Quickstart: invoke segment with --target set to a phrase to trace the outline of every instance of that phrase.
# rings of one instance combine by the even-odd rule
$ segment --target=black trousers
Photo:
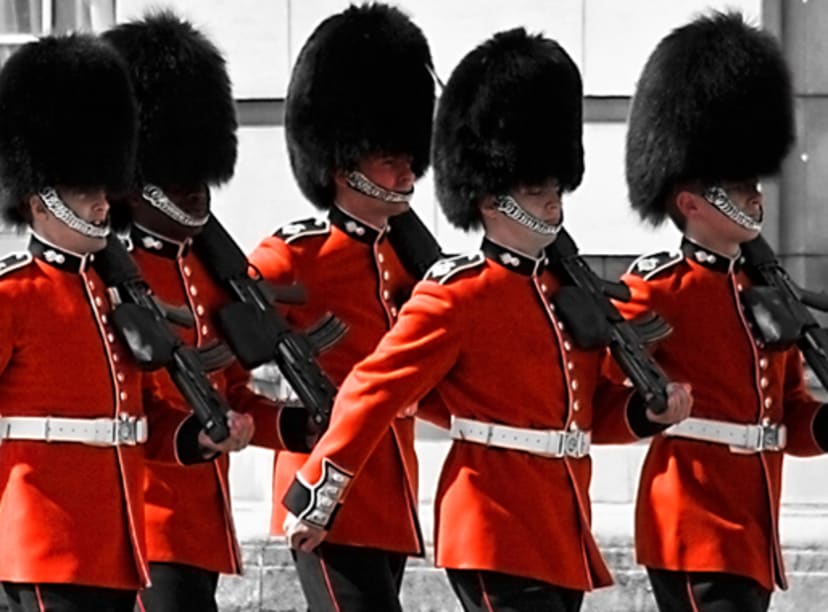
[[[219,573],[183,564],[150,562],[151,587],[138,593],[138,603],[137,608],[139,612],[218,612],[215,596]]]
[[[660,612],[766,612],[769,608],[771,593],[751,578],[718,572],[686,572],[647,568],[655,599]]]
[[[584,593],[532,579],[495,572],[488,571],[448,569],[447,574],[452,587],[466,612],[577,612],[581,607]]]
[[[402,612],[399,595],[406,560],[406,555],[376,549],[334,544],[324,542],[312,552],[292,551],[301,585],[311,612]]]
[[[7,595],[10,611],[16,612],[132,612],[136,599],[136,592],[132,590],[115,589],[67,584],[44,583],[40,584],[3,582],[3,587]]]

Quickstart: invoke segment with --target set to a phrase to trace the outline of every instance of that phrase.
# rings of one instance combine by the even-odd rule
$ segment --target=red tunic
[[[618,307],[630,318],[650,308],[659,313],[675,330],[657,346],[655,357],[673,379],[692,383],[694,399],[692,416],[736,423],[783,423],[789,428],[787,452],[803,456],[822,452],[815,439],[812,424],[820,404],[807,393],[803,380],[802,357],[798,350],[768,351],[753,339],[741,307],[739,293],[751,284],[739,264],[684,240],[682,254],[661,254],[639,258],[623,279],[631,288],[633,300]],[[778,522],[783,452],[734,454],[724,445],[659,435],[654,438],[643,466],[636,513],[636,548],[639,562],[650,567],[672,570],[725,572],[751,577],[768,589],[786,585],[778,532]]]
[[[366,457],[400,407],[416,402],[428,394],[456,417],[523,428],[592,431],[594,442],[622,442],[637,439],[626,417],[630,388],[611,384],[601,374],[607,352],[577,350],[549,303],[560,284],[542,263],[485,240],[483,254],[453,258],[437,263],[403,308],[397,322],[372,355],[357,365],[340,388],[331,425],[299,473],[306,483],[318,482],[325,459],[359,479]],[[448,568],[489,570],[532,578],[572,589],[587,590],[612,583],[611,577],[590,531],[591,458],[551,458],[464,441],[454,441],[444,464],[435,501],[436,565]],[[348,489],[332,529],[350,508],[352,491]]]
[[[32,237],[29,254],[5,258],[0,269],[0,412],[5,417],[115,418],[121,415],[141,416],[145,408],[152,417],[149,428],[153,440],[167,439],[169,443],[153,445],[171,458],[173,433],[183,419],[168,409],[155,406],[158,396],[150,378],[142,375],[120,343],[108,321],[110,306],[102,281],[89,266],[91,256],[80,257]],[[78,443],[19,440],[4,440],[0,445],[0,525],[4,526],[0,546],[0,581],[35,583],[63,583],[136,590],[148,582],[144,536],[143,480],[145,447],[139,446],[94,446]],[[147,396],[142,410],[142,392]]]
[[[356,363],[372,352],[396,317],[398,309],[413,287],[414,279],[406,272],[383,232],[373,228],[334,207],[329,221],[312,219],[284,226],[271,237],[265,239],[249,257],[267,281],[277,284],[301,283],[307,290],[307,303],[287,309],[286,316],[292,324],[305,329],[330,311],[346,324],[350,330],[343,339],[319,357],[320,364],[336,385],[340,384]],[[343,509],[329,538],[330,542],[375,548],[411,554],[423,554],[422,539],[416,517],[417,497],[417,465],[414,450],[414,418],[399,418],[386,425],[363,472],[353,485],[349,506]],[[307,457],[303,454],[283,452],[276,458],[273,489],[272,533],[281,534],[285,511],[280,501]]]
[[[147,461],[145,487],[148,557],[150,561],[180,563],[222,573],[241,573],[241,558],[232,518],[228,476],[228,455],[221,455],[213,461],[187,466],[158,461]],[[132,235],[134,248],[132,255],[153,292],[167,305],[186,308],[192,315],[196,324],[192,329],[178,328],[182,340],[189,346],[201,347],[220,339],[211,319],[217,309],[227,303],[228,297],[214,283],[205,268],[189,249],[189,242],[179,244],[135,226]],[[250,375],[235,361],[230,367],[210,373],[211,380],[233,410],[253,415],[256,428],[253,444],[277,449],[284,448],[277,426],[281,408],[272,401],[248,389]],[[184,405],[184,399],[167,373],[163,370],[159,375],[162,395]]]

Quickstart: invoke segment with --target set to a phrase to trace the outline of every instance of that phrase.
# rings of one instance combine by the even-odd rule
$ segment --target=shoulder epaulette
[[[651,278],[660,272],[669,268],[682,261],[684,257],[680,251],[663,251],[659,252],[640,256],[632,263],[626,273],[639,276],[646,280]]]
[[[274,232],[273,236],[280,238],[288,243],[303,237],[328,234],[330,231],[330,222],[326,219],[314,217],[289,223],[280,227]]]
[[[474,253],[462,254],[440,260],[433,264],[424,277],[425,280],[430,280],[440,284],[444,284],[452,277],[458,273],[482,265],[485,261],[485,256],[479,251]]]
[[[17,253],[12,253],[0,259],[0,276],[1,276],[23,267],[32,261],[32,255],[28,252],[15,252]]]

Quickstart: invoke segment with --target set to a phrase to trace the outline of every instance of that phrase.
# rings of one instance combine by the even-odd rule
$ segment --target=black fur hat
[[[477,227],[482,223],[478,205],[482,196],[502,194],[519,184],[537,184],[556,177],[565,191],[573,190],[580,184],[584,170],[582,136],[582,83],[578,69],[564,49],[556,42],[538,35],[528,35],[523,27],[499,33],[466,55],[452,73],[439,101],[434,133],[433,159],[437,196],[449,222],[462,229]]]
[[[226,182],[233,176],[237,153],[237,122],[231,86],[224,59],[219,50],[191,24],[168,11],[147,14],[143,19],[116,26],[103,35],[121,54],[128,66],[140,108],[140,124],[136,181],[161,185],[216,185]]]
[[[428,44],[421,30],[397,9],[383,4],[366,4],[350,7],[320,23],[301,49],[292,73],[286,100],[285,129],[291,166],[302,193],[317,207],[324,209],[331,207],[334,196],[334,171],[354,169],[362,156],[374,153],[407,154],[412,156],[412,169],[418,178],[428,169],[430,140],[434,106],[434,84],[431,72],[432,62]]]
[[[691,179],[711,183],[724,179],[741,179],[777,173],[794,140],[795,134],[791,79],[781,50],[771,34],[747,25],[739,13],[711,13],[675,30],[660,42],[648,60],[638,82],[630,113],[626,149],[626,174],[631,204],[643,218],[657,224],[665,220],[670,192],[678,184]]]
[[[16,227],[26,224],[20,208],[26,197],[47,186],[64,185],[80,187],[104,186],[108,191],[119,191],[129,184],[134,164],[137,120],[136,105],[126,69],[119,55],[106,43],[88,35],[75,34],[67,36],[49,36],[24,45],[11,56],[0,71],[0,179],[3,195],[3,217]]]

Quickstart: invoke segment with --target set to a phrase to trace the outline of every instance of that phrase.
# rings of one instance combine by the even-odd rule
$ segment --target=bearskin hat
[[[556,42],[538,35],[529,35],[522,27],[499,33],[466,55],[452,73],[439,101],[434,133],[433,160],[437,197],[451,224],[463,229],[478,227],[482,221],[478,203],[484,195],[505,193],[519,184],[537,184],[556,177],[565,191],[573,190],[580,184],[584,170],[582,136],[582,83],[578,69],[566,51]]]
[[[232,178],[237,156],[237,122],[230,80],[222,54],[206,37],[191,24],[168,11],[147,14],[142,20],[117,25],[103,35],[121,54],[128,66],[140,108],[140,123],[136,182],[161,185],[219,185]]]
[[[626,145],[626,174],[631,204],[643,218],[657,224],[665,220],[670,192],[683,181],[698,180],[709,184],[724,179],[741,179],[777,173],[793,142],[795,135],[791,80],[780,46],[770,34],[746,24],[740,13],[716,13],[699,18],[675,30],[662,40],[648,59],[638,82],[631,109]]]
[[[364,155],[378,153],[412,155],[412,171],[419,177],[428,169],[430,141],[434,106],[434,86],[430,51],[423,33],[398,9],[382,4],[366,4],[359,6],[354,5],[320,23],[301,49],[292,72],[286,100],[285,129],[291,167],[301,190],[313,204],[322,209],[331,207],[334,196],[334,174],[336,170],[353,170]]]
[[[49,36],[24,45],[9,58],[0,72],[0,181],[3,193],[3,213],[5,220],[16,226],[26,224],[20,208],[27,196],[47,186],[64,185],[82,187],[102,186],[111,192],[121,190],[129,184],[134,165],[137,121],[137,109],[126,68],[117,53],[106,43],[88,35],[75,34],[67,36]]]

